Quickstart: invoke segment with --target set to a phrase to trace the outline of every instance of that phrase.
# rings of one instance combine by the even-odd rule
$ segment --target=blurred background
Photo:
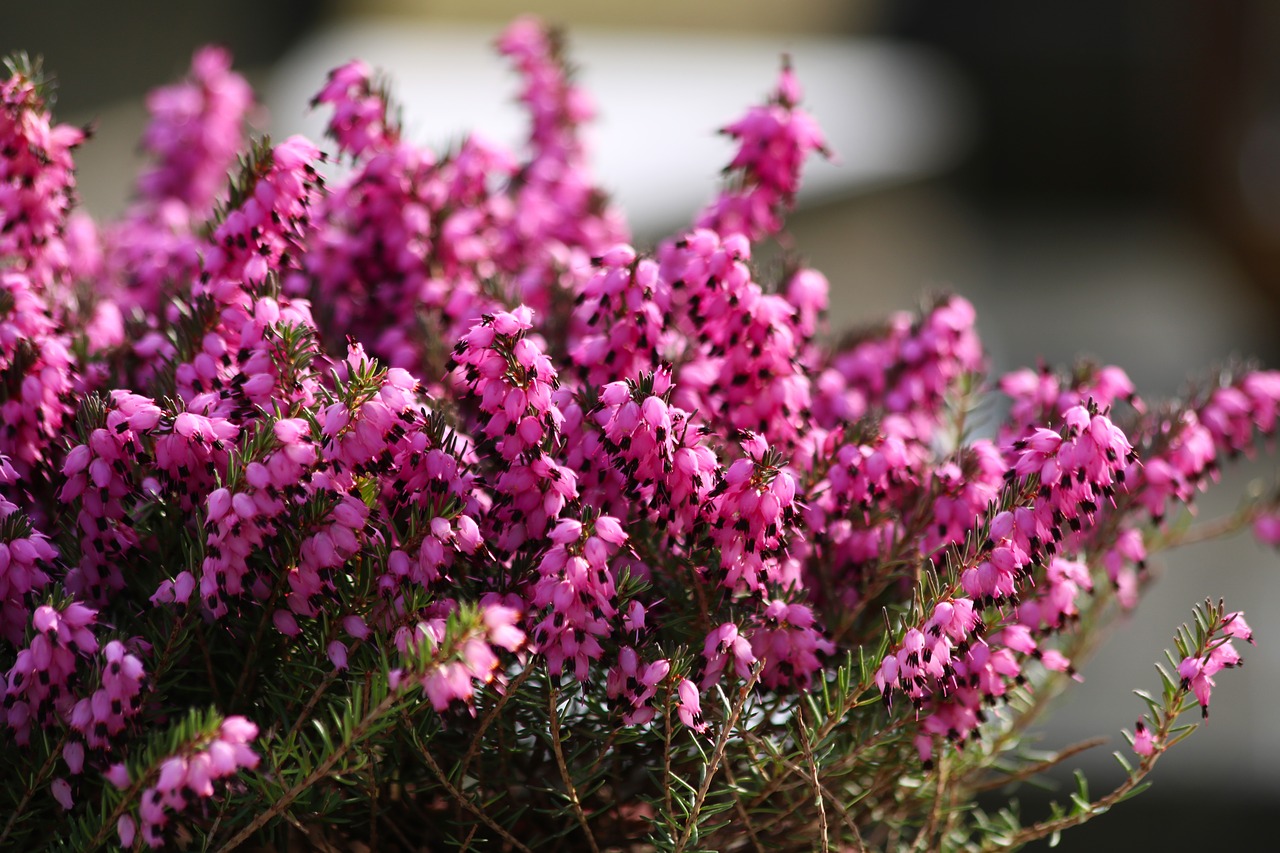
[[[1043,360],[1065,366],[1081,353],[1124,366],[1148,399],[1174,394],[1187,376],[1244,356],[1280,367],[1280,50],[1280,4],[1265,1],[1115,0],[1111,3],[905,0],[654,0],[629,5],[578,0],[335,0],[191,4],[141,0],[126,5],[55,0],[7,8],[0,49],[40,54],[59,80],[59,118],[98,127],[79,160],[83,201],[96,215],[116,214],[128,200],[146,91],[183,73],[195,46],[212,41],[228,45],[265,102],[260,127],[278,136],[322,126],[303,106],[330,67],[358,55],[392,74],[411,134],[441,146],[473,126],[514,144],[520,138],[514,79],[487,46],[505,22],[528,10],[569,28],[571,55],[602,110],[593,138],[602,184],[616,193],[643,244],[681,226],[712,193],[730,148],[711,133],[771,88],[781,52],[789,52],[838,161],[814,167],[792,227],[795,246],[832,281],[834,327],[863,323],[914,305],[928,290],[952,289],[974,301],[995,372]],[[1245,671],[1221,675],[1209,726],[1160,762],[1152,791],[1063,838],[1065,850],[1265,849],[1280,786],[1280,559],[1243,537],[1176,553],[1162,563],[1163,576],[1136,612],[1123,621],[1041,732],[1046,749],[1102,733],[1112,742],[1078,757],[1100,793],[1119,777],[1110,755],[1142,709],[1129,690],[1159,686],[1152,667],[1196,602],[1211,594],[1245,609],[1263,644],[1247,651]],[[1275,456],[1232,469],[1200,508],[1206,517],[1230,511],[1251,480],[1276,474]],[[1022,795],[1027,818],[1045,813],[1041,796]]]

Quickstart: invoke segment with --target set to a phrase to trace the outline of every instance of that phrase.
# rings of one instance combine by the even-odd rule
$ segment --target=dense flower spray
[[[1139,761],[1114,794],[1037,824],[963,807],[1012,761],[1030,700],[1073,675],[1092,632],[1117,609],[1137,606],[1152,556],[1186,536],[1182,513],[1222,464],[1277,428],[1280,373],[1239,367],[1169,404],[1147,405],[1117,366],[1021,370],[989,382],[973,306],[950,294],[842,341],[825,329],[828,280],[793,256],[765,274],[752,253],[781,234],[808,156],[828,151],[789,62],[766,101],[723,129],[736,145],[723,192],[651,252],[630,245],[625,220],[592,178],[579,130],[594,109],[567,69],[560,37],[522,18],[496,44],[519,73],[530,138],[519,153],[472,135],[441,151],[407,138],[385,80],[359,60],[332,71],[311,105],[329,116],[330,151],[305,138],[246,140],[253,95],[221,49],[198,51],[186,80],[154,92],[142,147],[151,160],[121,221],[98,226],[75,213],[74,151],[85,135],[51,119],[46,85],[29,63],[14,62],[0,92],[0,755],[17,772],[0,787],[0,846],[43,843],[55,820],[74,849],[291,843],[397,848],[420,836],[524,850],[555,843],[596,850],[645,840],[663,850],[720,849],[745,835],[757,846],[955,849],[1012,847],[1081,822],[1131,791],[1177,738],[1182,711],[1208,708],[1216,677],[1242,660],[1232,641],[1254,639],[1243,616],[1207,601],[1130,739]],[[1266,545],[1280,540],[1274,493],[1211,529],[1253,528]],[[1009,413],[983,437],[968,416],[987,391],[1007,397]]]

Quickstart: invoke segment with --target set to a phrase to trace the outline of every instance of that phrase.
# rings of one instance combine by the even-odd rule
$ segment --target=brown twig
[[[773,757],[806,786],[812,788],[819,801],[819,809],[823,808],[821,800],[829,801],[839,818],[856,842],[855,850],[862,851],[865,847],[855,822],[836,795],[814,775],[810,775],[806,770],[783,756],[774,753]],[[803,805],[802,801],[796,801],[784,812],[779,813],[765,826],[765,830],[771,830],[796,812]],[[746,737],[749,742],[756,742],[763,746],[765,742],[758,736],[747,732]],[[821,822],[825,826],[825,812]]]
[[[309,718],[310,713],[329,688],[334,684],[343,673],[335,667],[323,679],[310,696],[287,733],[282,740],[287,742],[293,738],[300,730],[302,726]],[[360,642],[356,640],[350,652],[353,653]]]
[[[1028,843],[1082,824],[1108,810],[1136,789],[1150,772],[1165,750],[1159,748],[1143,758],[1137,766],[1122,783],[1105,796],[1089,804],[1088,808],[1079,813],[1041,822],[1022,829],[1006,839],[998,841],[988,841],[982,848],[982,853],[1006,849],[1017,849]],[[1163,743],[1181,713],[1183,696],[1178,694],[1177,701],[1172,707],[1176,709],[1163,718],[1152,738],[1158,743]]]
[[[825,800],[824,789],[820,781],[816,764],[804,719],[803,710],[800,710],[797,725],[798,737],[806,764],[808,768],[818,811],[818,820],[822,853],[830,853],[829,830],[824,800]]]
[[[1149,554],[1156,552],[1217,539],[1234,533],[1251,524],[1264,508],[1262,504],[1251,504],[1229,515],[1178,530],[1174,530],[1156,537],[1147,546]]]
[[[379,814],[379,819],[397,838],[405,851],[416,849],[419,846],[411,842],[398,825],[396,820],[392,819],[386,812]]]
[[[239,700],[246,695],[245,688],[256,680],[259,651],[269,622],[288,574],[287,572],[281,572],[276,581],[268,601],[262,606],[262,613],[249,644],[248,652],[230,700],[237,711]]]
[[[944,750],[939,753],[935,773],[936,781],[934,792],[925,824],[913,848],[928,851],[928,846],[937,837],[937,830],[941,817],[943,795],[947,786],[948,770],[950,766],[950,755]]]
[[[391,710],[404,697],[401,693],[391,692],[376,706],[369,710],[338,747],[303,780],[295,785],[266,807],[249,823],[219,848],[219,853],[227,853],[239,846],[276,816],[280,815],[306,790],[326,777],[338,761],[345,757],[352,748],[362,740],[379,718]]]
[[[377,835],[379,808],[379,783],[377,769],[377,761],[375,756],[370,756],[370,772],[369,776],[370,794],[369,849],[374,850],[379,849]]]
[[[291,814],[286,813],[282,817],[306,839],[305,844],[318,850],[322,853],[340,853],[337,847],[324,838],[313,835],[310,830]]]
[[[515,848],[523,853],[532,853],[530,849],[491,817],[481,808],[449,781],[443,770],[428,749],[414,738],[413,742],[428,767],[442,787],[459,804],[482,822]]]
[[[98,849],[116,829],[119,818],[123,815],[130,805],[136,802],[142,790],[158,776],[159,771],[158,766],[153,766],[135,780],[125,792],[112,812],[99,826],[93,837],[83,849],[87,853]],[[141,838],[140,832],[137,839]]]
[[[461,763],[458,778],[465,777],[475,756],[480,748],[484,734],[489,726],[494,722],[505,705],[519,688],[530,677],[535,667],[530,663],[525,668],[507,688],[501,695],[493,707],[483,717],[475,733],[471,744]]]
[[[19,818],[26,808],[33,796],[53,767],[57,759],[61,757],[62,750],[70,734],[70,729],[65,729],[58,743],[49,754],[34,778],[31,785],[27,787],[17,806],[10,816],[0,834],[0,847],[8,839]]]
[[[756,853],[765,853],[757,834],[753,823],[738,793],[738,784],[730,764],[725,764],[726,776],[730,784],[735,808],[750,841]]]
[[[223,706],[223,702],[218,687],[209,647],[203,628],[198,622],[193,629],[199,647],[201,651],[212,696],[216,705]]]
[[[723,758],[729,739],[750,694],[763,669],[763,662],[757,662],[753,668],[749,679],[740,687],[738,696],[728,716],[723,722],[711,760],[706,770],[687,820],[672,853],[681,853],[689,842],[692,832],[717,770]]]
[[[1067,747],[1047,759],[1026,766],[1004,776],[978,783],[969,789],[974,792],[982,792],[995,789],[1011,783],[1023,781],[1056,766],[1071,757],[1087,750],[1106,743],[1108,738],[1099,736],[1085,740]]]
[[[576,818],[584,833],[593,853],[600,853],[599,848],[579,799],[576,787],[572,780],[561,748],[560,737],[560,727],[557,708],[558,691],[549,679],[548,684],[548,703],[551,732],[551,743],[559,771]]]
[[[666,688],[664,712],[664,748],[663,753],[664,765],[663,788],[665,814],[674,814],[670,781],[672,776],[671,769],[671,741],[672,737],[671,714],[671,688],[669,682]]]

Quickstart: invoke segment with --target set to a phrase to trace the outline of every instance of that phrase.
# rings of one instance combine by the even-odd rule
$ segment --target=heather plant
[[[364,849],[1007,850],[1080,824],[1140,790],[1157,760],[1207,716],[1216,675],[1241,663],[1235,640],[1253,640],[1243,615],[1212,599],[1196,607],[1152,693],[1140,693],[1120,786],[1094,799],[1084,788],[1040,818],[976,803],[979,792],[1012,788],[1072,756],[1027,752],[1023,737],[1111,619],[1140,602],[1150,558],[1180,543],[1251,526],[1264,542],[1280,541],[1275,492],[1194,527],[1186,510],[1224,462],[1276,430],[1280,373],[1232,365],[1171,402],[1147,403],[1117,366],[1038,367],[989,378],[971,304],[949,294],[848,337],[826,329],[827,279],[792,255],[765,267],[752,254],[778,240],[807,156],[827,150],[788,65],[767,100],[724,129],[737,147],[719,194],[683,231],[649,249],[630,246],[624,218],[592,180],[579,130],[593,109],[566,69],[559,40],[535,21],[518,20],[497,42],[519,73],[531,131],[520,153],[472,135],[438,152],[406,138],[386,83],[359,61],[333,71],[312,104],[329,115],[329,154],[307,139],[246,139],[252,93],[218,48],[199,51],[186,80],[154,92],[142,147],[151,159],[121,220],[99,226],[75,211],[74,153],[86,134],[51,119],[49,86],[35,65],[16,56],[0,89],[0,753],[0,849]]]

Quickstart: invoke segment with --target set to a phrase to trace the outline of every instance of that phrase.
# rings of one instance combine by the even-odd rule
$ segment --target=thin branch
[[[151,684],[159,685],[162,675],[167,672],[171,656],[190,615],[194,611],[194,607],[186,607],[177,618],[175,618],[160,654],[156,657],[155,662],[150,672]]]
[[[414,850],[417,846],[407,838],[402,829],[398,826],[398,822],[390,817],[388,812],[384,811],[378,815],[379,821],[383,823],[397,838],[405,851]]]
[[[711,761],[705,771],[704,777],[685,825],[672,853],[682,853],[691,836],[696,822],[718,768],[723,758],[728,741],[750,694],[763,669],[763,662],[757,662],[753,667],[750,677],[742,686],[728,717],[724,720]]]
[[[37,790],[51,771],[57,759],[61,756],[62,750],[70,734],[70,729],[65,729],[59,742],[49,754],[34,778],[31,785],[27,787],[15,810],[11,814],[3,829],[0,833],[0,847],[8,839],[17,822]]]
[[[804,719],[803,710],[800,711],[797,728],[801,747],[809,772],[818,811],[818,820],[822,853],[829,853],[830,849],[828,824],[824,800],[823,786],[820,781],[816,764]]]
[[[830,802],[836,813],[855,841],[855,851],[865,850],[865,845],[861,838],[855,822],[841,803],[840,798],[819,780],[794,762],[779,754],[773,756],[788,771],[801,779],[806,786],[813,788],[815,795]],[[802,801],[796,801],[785,811],[775,816],[765,827],[765,831],[770,831],[797,811],[802,805]],[[764,745],[763,739],[749,732],[744,735],[748,740]]]
[[[237,706],[242,697],[246,697],[245,687],[256,681],[258,657],[266,630],[288,573],[282,571],[277,579],[269,599],[263,606],[261,615],[252,638],[249,643],[248,652],[231,698],[232,704]]]
[[[914,719],[904,716],[892,720],[881,727],[872,735],[852,750],[842,755],[838,761],[840,767],[850,768],[857,764],[860,757],[872,749],[880,746],[890,741],[892,736],[896,735],[899,729]],[[822,740],[829,736],[834,727],[835,717],[831,719],[817,732],[817,739]]]
[[[377,770],[377,756],[370,754],[370,772],[369,776],[370,788],[370,806],[369,839],[368,843],[370,851],[379,849],[378,842],[379,792],[380,787]]]
[[[947,787],[948,770],[950,766],[950,754],[943,749],[938,756],[934,794],[930,805],[928,817],[921,833],[916,839],[917,843],[914,848],[927,851],[929,846],[937,836],[937,829],[941,818],[943,794]]]
[[[1006,849],[1017,849],[1028,843],[1080,825],[1105,812],[1136,789],[1150,772],[1166,749],[1158,749],[1143,758],[1137,766],[1122,783],[1105,796],[1089,804],[1088,808],[1079,813],[1041,822],[1024,828],[1006,839],[988,841],[982,848],[982,853]],[[1156,743],[1163,743],[1182,711],[1185,691],[1180,689],[1175,696],[1176,703],[1171,706],[1174,710],[1163,719],[1154,736]]]
[[[751,843],[757,853],[765,853],[757,834],[753,823],[746,809],[738,792],[738,784],[730,764],[725,764],[726,776],[730,784],[735,808]]]
[[[205,835],[201,848],[203,853],[207,853],[214,837],[216,836],[225,815],[231,802],[231,798],[227,797],[222,797],[219,802],[216,815],[210,828]]]
[[[312,770],[304,780],[296,784],[268,806],[229,840],[219,848],[219,853],[227,853],[243,843],[275,817],[282,814],[303,792],[326,777],[337,762],[344,758],[367,734],[374,724],[403,698],[403,694],[393,691],[367,713],[335,750]]]
[[[671,784],[671,749],[672,729],[670,712],[671,708],[670,698],[671,690],[669,683],[666,689],[664,715],[664,742],[663,757],[664,761],[663,790],[665,813],[669,815],[674,814]]]
[[[159,772],[158,765],[154,765],[137,778],[124,793],[114,810],[99,826],[93,837],[83,849],[88,853],[95,850],[105,842],[107,838],[116,831],[119,818],[126,812],[129,806],[137,802],[142,790],[153,782],[158,776]],[[141,832],[137,836],[141,839]]]
[[[300,730],[303,725],[309,721],[311,712],[330,687],[336,682],[343,672],[335,667],[324,678],[312,693],[299,713],[290,729],[281,740],[286,743],[291,740]],[[350,653],[355,651],[354,643]]]
[[[1253,522],[1256,517],[1266,508],[1263,504],[1255,503],[1244,507],[1229,515],[1178,530],[1172,530],[1157,536],[1148,545],[1148,552],[1152,553],[1218,539],[1237,532]]]
[[[319,850],[323,853],[341,853],[334,845],[324,838],[313,836],[310,830],[305,826],[293,815],[287,813],[283,815],[285,820],[306,838],[306,844]],[[142,834],[139,833],[139,840]]]
[[[1049,758],[1028,765],[1006,775],[981,782],[971,787],[972,792],[982,792],[999,788],[1011,783],[1023,781],[1052,768],[1077,754],[1106,743],[1108,738],[1099,736],[1068,746]]]
[[[953,785],[948,787],[949,801],[949,806],[945,814],[945,819],[940,833],[940,837],[944,838],[948,837],[952,834],[962,812],[959,806],[960,790],[959,786]]]
[[[841,758],[839,764],[845,766],[852,766],[860,755],[878,745],[905,723],[905,718],[899,718],[886,725],[852,751]],[[856,698],[870,688],[868,683],[850,691],[850,697],[839,713],[831,715],[817,732],[817,741],[825,740],[849,711],[866,703],[859,702]],[[770,780],[763,790],[753,797],[749,808],[754,809],[778,792],[787,777],[779,775]]]
[[[494,831],[515,848],[523,853],[533,853],[530,849],[513,836],[478,806],[463,792],[454,786],[448,779],[442,769],[427,749],[420,744],[416,744],[419,752],[437,780],[454,799],[464,808],[473,814],[488,827]]]
[[[215,704],[220,707],[224,706],[217,683],[209,647],[203,627],[197,622],[193,629],[205,665],[206,675]]]
[[[1054,820],[1044,821],[1025,828],[1005,840],[989,842],[982,848],[982,853],[1010,849],[1017,849],[1031,842],[1082,824],[1107,811],[1139,785],[1155,763],[1153,759],[1140,765],[1140,771],[1132,776],[1106,796],[1090,804],[1088,810]]]
[[[595,777],[602,763],[611,756],[615,761],[615,769],[617,765],[618,753],[613,749],[619,733],[625,730],[621,727],[616,725],[606,738],[600,748],[596,757],[584,775],[587,779]]]
[[[493,707],[483,717],[473,737],[472,743],[462,761],[458,775],[460,779],[465,777],[475,756],[479,750],[485,733],[490,725],[495,721],[506,704],[533,672],[534,666],[530,663],[507,687]]]
[[[560,725],[556,706],[558,691],[548,678],[548,703],[551,732],[551,743],[560,774],[575,815],[586,837],[592,853],[600,853],[598,845],[591,830],[578,796],[577,790],[572,780],[561,748],[560,737]]]

